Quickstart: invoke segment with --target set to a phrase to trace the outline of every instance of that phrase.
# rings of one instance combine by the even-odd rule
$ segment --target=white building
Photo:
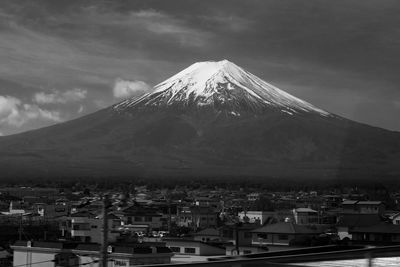
[[[245,222],[247,217],[249,219],[247,219],[249,223],[258,223],[262,225],[266,222],[269,217],[274,217],[275,213],[274,212],[262,211],[248,211],[244,212],[244,211],[238,214],[240,221]]]
[[[225,255],[225,249],[211,244],[200,241],[193,240],[179,239],[167,238],[169,239],[165,239],[166,244],[171,250],[173,252],[177,254],[182,254],[202,256]]]

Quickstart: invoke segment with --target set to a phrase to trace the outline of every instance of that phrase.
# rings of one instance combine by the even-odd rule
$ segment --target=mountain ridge
[[[120,111],[129,108],[152,106],[153,107],[181,105],[186,108],[189,106],[195,106],[199,108],[206,106],[212,106],[219,110],[227,110],[232,111],[232,115],[239,115],[238,111],[243,110],[258,112],[263,112],[264,109],[276,108],[290,115],[299,112],[316,112],[324,116],[329,116],[331,114],[283,91],[241,68],[228,60],[199,62],[195,63],[164,81],[155,86],[153,92],[146,94],[141,97],[132,99],[128,99],[113,106],[115,110]]]

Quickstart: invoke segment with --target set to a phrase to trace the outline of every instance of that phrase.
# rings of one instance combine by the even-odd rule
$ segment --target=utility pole
[[[171,215],[171,199],[172,198],[168,197],[168,233],[170,236],[171,232],[171,218],[172,220]]]
[[[23,231],[22,226],[23,228],[22,223],[23,225],[22,221],[23,215],[22,213],[20,214],[19,225],[18,231],[19,237],[20,242],[22,239],[22,235]]]
[[[239,226],[236,222],[235,227],[235,248],[237,252],[237,256],[241,255],[240,254],[239,249],[240,249],[239,242]]]
[[[108,214],[107,210],[109,205],[109,198],[107,194],[106,193],[103,197],[103,230],[101,252],[100,250],[101,258],[101,266],[104,267],[108,267],[108,219]]]

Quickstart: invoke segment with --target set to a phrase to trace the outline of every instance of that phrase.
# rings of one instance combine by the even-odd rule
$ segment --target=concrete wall
[[[37,267],[35,266],[46,267],[54,267],[55,263],[53,262],[55,254],[53,253],[46,253],[42,252],[40,253],[36,252],[32,253],[33,252],[19,251],[14,251],[13,256],[13,266],[21,266],[26,265],[26,267],[32,266]],[[38,264],[33,264],[33,263],[37,263]]]
[[[179,241],[166,241],[166,245],[171,248],[172,247],[178,247],[180,248],[179,252],[175,252],[173,253],[184,254],[197,255],[202,256],[223,255],[225,255],[225,249],[223,249],[198,242],[193,242],[187,241],[189,242]],[[185,248],[194,248],[196,252],[192,253],[189,253],[185,252]]]
[[[22,249],[14,248],[13,265],[16,266],[48,267],[54,267],[55,265],[54,259],[56,254],[60,253],[59,249],[42,249],[32,248],[33,251]],[[167,253],[159,254],[131,254],[126,256],[119,254],[116,255],[112,254],[109,255],[110,260],[109,267],[114,267],[131,266],[145,264],[159,264],[163,263],[166,264],[170,263],[170,259],[173,254]],[[84,265],[92,267],[100,267],[100,262],[94,263],[95,260],[99,260],[99,257],[91,252],[72,250],[73,253],[78,256],[80,265]]]
[[[282,235],[278,234],[267,234],[266,238],[262,238],[258,236],[256,235],[258,234],[253,234],[252,245],[289,245],[290,240],[294,239],[295,237],[296,236],[292,234],[286,235],[287,239],[281,238],[283,237],[283,233]]]

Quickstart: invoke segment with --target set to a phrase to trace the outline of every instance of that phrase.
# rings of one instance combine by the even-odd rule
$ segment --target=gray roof
[[[381,222],[381,223],[375,225],[363,227],[354,227],[353,229],[349,230],[349,233],[373,233],[392,234],[400,234],[400,225],[396,225],[388,223]]]
[[[379,223],[382,221],[379,215],[377,214],[343,214],[339,219],[337,226],[346,226],[351,227],[358,226],[356,227],[374,225]]]
[[[207,228],[205,229],[200,231],[194,234],[194,236],[219,236],[219,234],[220,234],[218,230],[213,228]]]
[[[292,223],[288,223],[284,222],[283,223],[279,223],[267,225],[252,231],[254,233],[264,233],[291,234],[316,234],[323,233],[330,226],[326,225],[301,225]]]
[[[359,201],[355,200],[346,200],[342,202],[342,205],[353,205],[357,203]]]

